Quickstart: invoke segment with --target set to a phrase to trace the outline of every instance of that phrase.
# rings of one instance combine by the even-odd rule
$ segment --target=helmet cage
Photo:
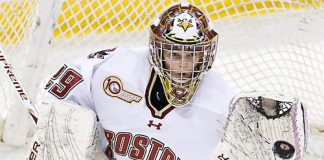
[[[217,36],[214,41],[210,41],[210,43],[204,44],[181,44],[171,43],[159,41],[155,41],[155,37],[150,37],[150,54],[151,52],[150,60],[152,64],[154,69],[162,82],[166,97],[170,104],[176,107],[182,107],[189,103],[196,90],[198,85],[206,72],[211,68],[215,58],[217,50]],[[174,69],[170,64],[169,69],[165,63],[177,63],[181,66],[180,69]],[[186,71],[183,66],[187,63],[191,63],[192,67]],[[166,54],[170,54],[169,59],[166,59]],[[179,57],[175,58],[174,54]],[[185,58],[185,56],[189,56],[189,58]],[[177,75],[173,74],[177,72]]]
[[[168,79],[172,85],[183,87],[187,87],[195,81],[202,79],[204,73],[210,69],[215,58],[217,45],[217,40],[211,42],[211,43],[200,45],[202,44],[181,44],[171,43],[165,42],[155,41],[151,38],[150,48],[151,50],[151,59],[153,66],[159,75]],[[177,63],[177,65],[182,66],[179,68],[172,68],[171,64],[168,69],[166,63]],[[191,64],[192,67],[189,69],[185,69],[186,64]],[[166,59],[166,54],[169,54],[168,59]]]

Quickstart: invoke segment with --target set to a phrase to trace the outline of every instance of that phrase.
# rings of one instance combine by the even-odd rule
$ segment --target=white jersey
[[[181,160],[185,160],[210,159],[214,150],[221,140],[221,131],[224,125],[228,112],[229,105],[231,100],[234,96],[233,92],[223,80],[213,71],[208,72],[200,84],[191,102],[185,108],[174,108],[170,104],[159,110],[155,108],[149,97],[153,94],[160,94],[151,92],[155,82],[158,78],[151,66],[149,62],[149,51],[146,50],[139,53],[123,48],[117,48],[98,52],[77,60],[65,65],[55,74],[46,87],[46,92],[47,96],[53,96],[59,99],[67,100],[89,108],[95,111],[97,115],[103,130],[100,138],[102,147],[105,152],[110,158],[120,159]]]

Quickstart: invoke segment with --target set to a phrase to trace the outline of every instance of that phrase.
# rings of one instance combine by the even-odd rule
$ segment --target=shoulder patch
[[[95,58],[100,59],[104,59],[105,57],[105,56],[109,55],[116,50],[116,46],[115,48],[108,49],[100,51],[90,54],[89,54],[87,58],[89,59],[93,59]]]

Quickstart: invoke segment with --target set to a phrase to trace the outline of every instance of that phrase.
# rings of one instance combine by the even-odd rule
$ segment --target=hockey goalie
[[[267,95],[248,96],[235,99],[229,112],[228,107],[234,96],[234,92],[215,70],[211,70],[216,54],[218,34],[202,11],[186,2],[169,7],[159,18],[154,21],[150,29],[150,40],[149,47],[142,50],[136,50],[120,47],[99,51],[63,65],[47,84],[45,90],[45,96],[66,101],[73,104],[65,104],[60,109],[60,103],[53,102],[44,105],[46,109],[38,125],[36,135],[30,150],[29,159],[39,159],[36,157],[45,157],[42,159],[91,159],[98,129],[98,145],[106,157],[111,159],[188,160],[204,160],[212,158],[215,148],[218,147],[214,158],[219,159],[274,159],[278,157],[284,159],[294,158],[299,159],[302,155],[305,140],[303,109],[302,104],[292,99],[287,100],[281,97],[267,97]],[[225,123],[228,114],[230,112],[223,141],[221,132]],[[75,105],[79,108],[85,107],[80,110],[74,109]],[[98,120],[100,126],[95,125]],[[59,113],[67,113],[60,116]]]
[[[119,47],[99,51],[69,62],[62,66],[46,85],[44,96],[66,101],[87,108],[95,113],[100,124],[98,139],[98,146],[109,159],[122,159],[176,160],[180,159],[187,160],[210,159],[214,149],[222,138],[219,132],[222,128],[227,115],[230,102],[234,96],[234,92],[215,71],[211,69],[216,53],[218,35],[205,15],[200,9],[186,2],[182,2],[171,7],[153,22],[150,28],[150,45],[142,49]],[[85,118],[76,116],[76,120],[67,119],[67,123],[78,121],[82,123]],[[61,146],[70,145],[74,141],[70,141]],[[69,153],[76,147],[71,146]],[[188,143],[192,144],[192,147],[188,147]],[[58,152],[53,147],[54,153]]]
[[[280,94],[257,92],[239,94],[232,102],[227,123],[225,129],[225,135],[222,141],[215,151],[214,158],[216,160],[267,160],[288,159],[301,160],[304,152],[307,146],[308,127],[306,115],[305,107],[297,98],[289,98],[286,96]]]

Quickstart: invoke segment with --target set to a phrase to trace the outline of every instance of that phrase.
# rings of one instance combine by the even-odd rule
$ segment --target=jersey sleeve
[[[49,98],[54,98],[63,100],[83,106],[95,111],[93,104],[91,89],[91,83],[93,74],[95,71],[96,66],[103,62],[109,50],[100,51],[89,55],[90,56],[80,58],[64,65],[58,70],[56,74],[54,74],[47,84],[43,93],[43,97]]]
[[[80,66],[82,64],[78,65],[69,63],[61,67],[56,74],[54,74],[45,87],[44,97],[49,97],[63,100],[71,102],[82,106],[87,107],[93,110],[91,99],[90,97],[91,97],[89,89],[88,84],[90,80],[86,78],[85,72],[84,72]]]

